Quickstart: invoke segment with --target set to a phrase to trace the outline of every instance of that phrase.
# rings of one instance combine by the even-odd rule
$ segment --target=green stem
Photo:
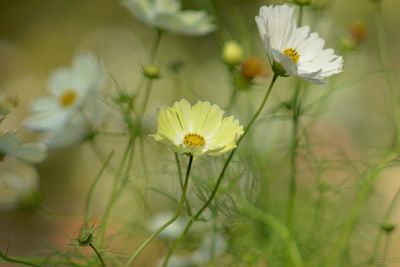
[[[180,186],[182,191],[183,191],[184,186],[184,182],[182,173],[180,161],[178,153],[175,152],[174,155],[177,167],[178,174]],[[186,196],[185,197],[185,203],[187,208],[187,212],[190,217],[192,216],[192,212],[191,209],[190,204]]]
[[[10,257],[2,252],[1,250],[0,252],[0,258],[1,258],[5,261],[9,262],[16,263],[29,266],[40,267],[41,265],[27,261],[27,260],[20,259],[15,257]]]
[[[398,111],[398,105],[400,101],[400,95],[397,93],[395,84],[393,80],[392,76],[387,69],[389,64],[386,52],[387,48],[384,27],[384,23],[382,13],[381,2],[376,0],[376,15],[375,13],[376,19],[377,45],[378,54],[378,58],[380,66],[383,71],[383,73],[386,84],[390,91],[395,102],[394,107],[394,112],[393,112],[395,119],[396,132],[395,141],[395,145],[400,144],[400,129],[399,131],[400,123],[400,115]]]
[[[96,187],[100,179],[110,162],[114,154],[114,152],[112,151],[103,164],[102,168],[101,169],[93,181],[93,182],[90,187],[89,191],[87,195],[84,207],[84,209],[83,213],[85,217],[85,225],[88,225],[89,221],[89,210],[91,206],[93,194]]]
[[[396,208],[397,204],[399,204],[400,198],[400,187],[396,192],[390,203],[388,208],[385,214],[381,225],[387,223],[392,215]],[[371,257],[369,261],[369,266],[372,266],[373,263],[378,256],[378,251],[385,233],[381,230],[380,230],[375,240],[373,249]]]
[[[155,61],[159,47],[163,33],[163,31],[158,29],[157,28],[157,33],[156,38],[151,49],[150,54],[150,63],[153,64],[155,63]]]
[[[202,214],[207,208],[213,200],[218,190],[226,171],[228,166],[240,144],[243,139],[247,134],[256,120],[263,110],[266,103],[269,98],[271,92],[274,85],[276,81],[279,76],[274,74],[268,89],[258,109],[251,119],[246,127],[243,135],[239,139],[237,143],[237,148],[231,151],[222,169],[215,185],[207,201],[203,205],[200,209],[188,222],[184,230],[180,236],[172,245],[168,252],[163,264],[163,267],[166,267],[171,256],[174,251],[179,243],[184,239],[188,232],[191,226]]]
[[[258,220],[269,226],[273,230],[281,237],[286,244],[289,256],[292,263],[292,266],[296,267],[300,267],[304,266],[300,251],[294,238],[290,230],[281,222],[273,216],[264,212],[261,210],[255,207],[246,201],[242,199],[243,210],[245,213],[254,219]]]
[[[329,267],[341,266],[341,262],[343,254],[347,247],[351,237],[354,227],[363,208],[368,198],[369,194],[372,189],[382,170],[386,168],[391,162],[397,158],[398,152],[397,150],[390,153],[373,168],[369,173],[365,179],[357,195],[350,213],[347,219],[341,228],[342,230],[337,240],[332,249],[332,253],[328,257],[326,261],[326,266]]]
[[[304,9],[303,5],[300,5],[299,8],[299,14],[297,24],[297,25],[299,28],[302,24]]]
[[[89,245],[95,253],[97,256],[100,262],[102,267],[106,267],[106,265],[100,253],[93,244],[94,243],[90,242]]]
[[[299,83],[295,90],[294,94],[292,98],[292,130],[290,156],[290,176],[289,197],[289,201],[287,209],[287,224],[289,229],[293,234],[293,216],[295,205],[297,190],[297,155],[298,141],[299,143],[298,137],[298,133],[300,113],[299,92],[300,94],[300,85]]]
[[[188,166],[187,169],[181,197],[178,207],[173,217],[170,219],[159,228],[156,232],[146,239],[142,245],[133,253],[127,262],[125,266],[125,267],[129,267],[134,260],[139,256],[146,246],[162,232],[170,225],[178,219],[183,209],[185,201],[185,199],[188,187],[190,174],[191,169],[193,160],[192,154],[189,158]]]
[[[387,266],[386,265],[385,261],[386,263],[387,255],[389,250],[390,244],[390,239],[391,235],[390,233],[386,233],[385,236],[385,242],[383,254],[382,260],[383,264],[383,266]]]
[[[104,241],[106,231],[110,215],[114,204],[118,196],[117,197],[118,188],[120,184],[121,175],[122,175],[124,167],[129,156],[132,152],[130,151],[133,150],[134,140],[135,139],[133,135],[130,136],[130,137],[119,166],[118,171],[116,175],[114,180],[114,184],[112,190],[105,212],[102,217],[100,225],[99,242],[100,245],[102,245]]]

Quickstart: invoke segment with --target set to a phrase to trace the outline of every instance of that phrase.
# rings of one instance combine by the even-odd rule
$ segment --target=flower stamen
[[[195,147],[202,147],[204,146],[206,142],[204,137],[198,134],[194,133],[189,133],[184,136],[184,140],[183,141],[185,145]]]
[[[60,102],[61,106],[65,108],[70,106],[74,104],[76,101],[78,97],[76,90],[72,89],[68,89],[61,95],[60,100]]]
[[[283,50],[283,54],[287,56],[296,64],[298,63],[300,56],[300,55],[296,50],[296,49],[291,48],[287,48]]]

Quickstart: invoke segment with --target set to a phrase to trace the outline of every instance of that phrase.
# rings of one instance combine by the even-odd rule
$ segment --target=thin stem
[[[296,158],[297,160],[298,137],[298,133],[300,113],[300,104],[298,100],[300,91],[300,83],[299,83],[295,90],[294,94],[292,98],[292,130],[290,156],[290,176],[289,199],[289,203],[287,209],[287,224],[290,231],[293,232],[293,216],[295,205],[297,190],[297,163]]]
[[[109,219],[112,209],[117,197],[118,186],[119,186],[121,176],[125,165],[134,143],[134,139],[132,135],[130,137],[119,166],[117,174],[116,174],[114,183],[108,204],[107,205],[105,212],[102,217],[100,225],[99,241],[100,245],[102,245],[104,241],[106,231]]]
[[[384,265],[385,267],[386,265],[385,261],[386,263],[387,255],[389,250],[390,244],[390,239],[391,235],[390,233],[386,233],[385,236],[385,243],[383,253],[382,261]]]
[[[189,182],[190,173],[192,165],[193,159],[193,158],[192,154],[189,158],[189,160],[187,169],[181,198],[174,216],[161,226],[156,232],[146,239],[142,245],[135,251],[129,259],[125,266],[126,267],[130,266],[133,261],[137,258],[148,244],[162,232],[170,225],[178,219],[183,209],[188,186]]]
[[[400,116],[398,110],[398,106],[400,99],[400,95],[396,92],[396,87],[391,74],[387,70],[389,64],[386,52],[387,51],[386,36],[385,38],[384,23],[382,13],[382,9],[380,1],[376,1],[376,6],[375,11],[376,9],[375,18],[376,24],[377,42],[378,58],[380,65],[381,69],[383,70],[383,74],[386,84],[390,91],[395,102],[394,107],[394,112],[393,112],[395,119],[396,132],[395,143],[400,145],[400,133],[399,129],[400,125]]]
[[[89,189],[89,191],[87,195],[84,207],[84,209],[83,213],[85,217],[85,225],[87,225],[89,221],[89,210],[91,206],[93,194],[96,187],[99,181],[110,162],[114,154],[114,152],[112,151],[107,158],[103,164],[103,165],[99,172],[93,181]]]
[[[150,52],[150,62],[152,65],[155,61],[159,47],[163,33],[163,31],[158,29],[157,28],[157,33],[156,38],[153,44],[152,48]]]
[[[182,191],[183,191],[184,185],[183,177],[181,167],[179,156],[175,151],[174,155],[177,167],[178,174],[180,186]],[[187,208],[187,212],[190,217],[192,216],[192,212],[191,209],[190,204],[186,196],[185,197],[185,203]]]
[[[184,239],[188,232],[191,226],[201,215],[207,208],[213,200],[218,190],[226,171],[228,166],[234,155],[241,142],[247,134],[256,120],[263,110],[266,103],[269,98],[270,94],[275,83],[278,77],[275,73],[268,88],[263,100],[260,105],[258,109],[251,119],[246,127],[243,135],[239,139],[237,143],[237,148],[231,151],[222,169],[215,185],[207,201],[203,205],[200,209],[188,222],[184,230],[178,239],[175,240],[168,252],[163,264],[163,267],[166,267],[171,256],[174,251],[179,243]]]
[[[1,258],[5,261],[14,263],[18,263],[24,265],[38,267],[42,266],[41,265],[27,261],[28,260],[25,260],[13,257],[10,257],[2,252],[1,250],[0,253],[0,258]]]
[[[400,198],[400,188],[399,188],[392,199],[386,212],[382,221],[382,225],[383,224],[387,223],[395,210],[396,210],[397,204],[399,204]],[[373,263],[378,256],[378,251],[384,236],[384,232],[380,230],[375,240],[374,245],[372,252],[371,257],[369,261],[369,266],[372,266]]]
[[[102,267],[106,267],[106,265],[100,253],[93,244],[94,243],[90,242],[89,245],[95,253],[97,256],[100,262]]]
[[[299,8],[299,14],[297,24],[297,25],[299,28],[302,24],[304,9],[303,5],[300,5]]]
[[[340,265],[342,258],[343,254],[347,247],[349,242],[355,225],[364,206],[369,194],[372,189],[382,170],[384,170],[391,162],[397,158],[398,152],[397,150],[387,154],[369,173],[365,178],[363,183],[357,195],[350,213],[345,223],[343,224],[341,233],[339,233],[338,239],[334,245],[332,249],[332,253],[327,257],[326,262],[326,267],[332,267]]]
[[[139,117],[139,125],[141,128],[141,124],[143,116],[145,112],[146,111],[150,96],[153,83],[153,81],[152,79],[148,79],[147,84],[145,88],[145,97],[141,111]]]

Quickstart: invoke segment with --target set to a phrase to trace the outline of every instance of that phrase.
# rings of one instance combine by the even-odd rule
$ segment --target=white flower
[[[5,209],[13,209],[22,206],[28,206],[35,203],[39,184],[39,177],[35,168],[31,165],[25,162],[15,159],[10,158],[0,162],[0,208]]]
[[[199,11],[189,10],[181,11],[181,7],[180,0],[122,0],[122,5],[126,7],[132,14],[145,23],[161,30],[182,34],[191,35],[205,35],[215,30],[216,28],[214,24],[212,24],[210,16],[204,11]]]
[[[55,149],[73,146],[74,145],[79,144],[86,139],[92,130],[92,126],[88,121],[84,115],[80,114],[76,114],[65,126],[51,131],[47,131],[43,137],[42,141],[48,149]]]
[[[227,243],[224,237],[221,234],[217,233],[215,235],[209,234],[205,234],[205,235],[202,241],[201,246],[194,251],[189,254],[181,255],[172,255],[167,266],[170,267],[176,267],[199,266],[208,266],[212,260],[219,257],[223,254],[227,247]],[[157,266],[161,266],[162,260],[161,263]]]
[[[180,218],[166,228],[159,236],[168,239],[175,239],[179,237],[185,226],[185,221]],[[172,218],[174,214],[170,212],[164,212],[156,215],[151,219],[148,225],[149,232],[153,232],[160,228],[161,226],[171,218]]]
[[[334,54],[334,49],[324,49],[325,41],[319,37],[318,33],[310,33],[309,26],[297,27],[294,17],[294,8],[286,5],[278,6],[263,6],[260,8],[259,15],[255,17],[261,38],[264,42],[268,55],[273,63],[275,70],[283,68],[283,73],[279,73],[301,78],[317,84],[323,84],[326,77],[342,72],[343,58]]]
[[[47,157],[46,149],[44,145],[40,143],[23,143],[18,137],[16,131],[10,131],[0,134],[0,155],[4,156],[7,155],[24,160],[29,162],[36,163],[43,161]]]
[[[50,79],[49,86],[51,95],[39,98],[33,102],[32,107],[33,115],[26,120],[25,126],[31,130],[42,131],[56,130],[65,127],[76,113],[81,111],[87,101],[95,95],[100,88],[104,79],[104,72],[98,60],[92,54],[80,54],[75,57],[71,68],[63,68],[56,71]]]
[[[185,154],[196,156],[207,154],[215,156],[228,152],[236,147],[236,142],[244,132],[243,128],[233,116],[223,118],[224,111],[216,105],[212,105],[208,102],[199,102],[192,107],[184,98],[181,101],[177,102],[171,107],[164,107],[159,111],[158,118],[157,132],[153,137],[158,141],[170,145],[174,151]]]

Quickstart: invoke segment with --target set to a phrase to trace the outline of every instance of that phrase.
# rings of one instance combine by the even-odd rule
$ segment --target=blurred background
[[[39,137],[22,128],[22,122],[29,112],[30,103],[35,97],[47,94],[47,80],[53,69],[69,65],[77,51],[91,51],[101,59],[109,75],[125,88],[135,89],[142,74],[142,64],[149,62],[149,51],[156,34],[154,30],[136,19],[115,0],[0,0],[0,90],[6,94],[19,97],[19,104],[1,125],[2,131],[20,128],[25,139],[34,140]],[[320,106],[317,123],[306,129],[316,143],[323,144],[314,151],[331,159],[345,155],[351,160],[359,162],[379,160],[392,143],[394,137],[393,104],[379,65],[373,2],[368,0],[330,0],[327,9],[321,17],[306,9],[304,24],[312,21],[311,28],[327,40],[328,47],[333,47],[345,56],[344,73],[332,79],[327,87],[309,86],[310,103],[333,85],[337,90]],[[154,86],[146,120],[150,132],[155,132],[156,108],[165,104],[169,105],[184,97],[191,101],[206,100],[224,107],[230,94],[229,77],[220,56],[224,41],[235,40],[243,46],[246,56],[255,56],[267,61],[254,20],[260,6],[284,1],[228,0],[213,0],[213,10],[218,16],[219,31],[203,37],[189,37],[167,34],[163,37],[156,62],[162,67],[163,77]],[[0,250],[8,249],[10,255],[43,255],[50,250],[61,250],[69,248],[79,229],[83,202],[90,184],[101,166],[90,143],[50,152],[47,160],[37,166],[40,178],[41,207],[33,210],[0,211]],[[110,232],[123,231],[127,225],[134,226],[143,220],[143,205],[137,198],[137,189],[148,185],[174,192],[178,183],[174,172],[173,157],[148,138],[146,145],[149,151],[146,157],[152,178],[146,182],[144,175],[139,174],[138,182],[124,194],[114,213]],[[400,185],[400,167],[393,167],[382,173],[366,213],[360,219],[368,225],[364,230],[374,235],[373,225],[377,225],[388,204]],[[388,67],[397,87],[399,83],[400,61],[399,0],[381,0],[387,43]],[[288,122],[270,121],[266,118],[254,134],[254,140],[263,140],[258,149],[269,156],[289,141]],[[349,52],[343,50],[343,39],[349,36],[349,29],[356,22],[366,26],[366,39],[360,47]],[[106,154],[112,149],[119,152],[125,145],[126,139],[116,136],[101,136],[95,144]],[[99,215],[104,209],[108,197],[111,179],[105,177],[95,195],[94,209]],[[281,79],[272,97],[271,106],[289,97],[294,86],[292,79]],[[154,213],[174,208],[171,203],[163,201],[163,197],[151,192],[149,204]],[[400,246],[400,233],[395,232],[387,266],[400,267],[400,256],[396,252]],[[257,104],[268,81],[268,76],[243,97]],[[114,244],[117,253],[129,253],[139,242],[140,238]],[[183,0],[183,8],[210,9],[209,0]],[[328,174],[330,178],[345,188],[351,178],[337,170]],[[300,164],[302,182],[306,186],[310,181],[307,177],[306,159],[304,165]],[[176,62],[184,62],[182,73],[176,74],[169,67]],[[233,113],[244,121],[247,107],[240,106]],[[150,255],[163,252],[163,248],[156,244],[146,252]],[[400,223],[400,213],[396,212],[392,223]],[[105,88],[111,92],[114,86],[111,81]],[[304,119],[312,122],[313,115]],[[343,202],[352,200],[345,196]],[[365,236],[365,242],[370,242],[370,238]],[[138,169],[141,161],[134,164]],[[299,154],[300,159],[308,155]]]

